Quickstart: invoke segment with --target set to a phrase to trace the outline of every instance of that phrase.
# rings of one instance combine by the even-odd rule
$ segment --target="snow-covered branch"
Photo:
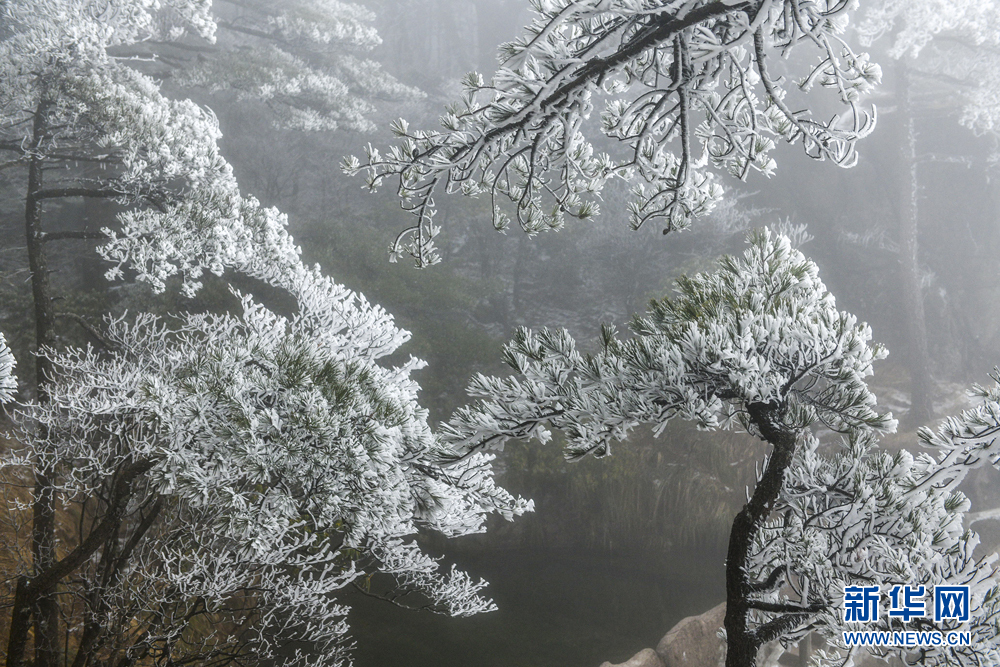
[[[519,331],[505,349],[504,360],[516,373],[508,378],[477,376],[468,391],[483,400],[457,412],[442,431],[458,454],[501,446],[507,439],[533,437],[545,442],[549,425],[564,431],[568,437],[567,456],[607,455],[613,440],[624,440],[641,423],[661,429],[675,416],[694,421],[703,429],[729,426],[737,419],[744,427],[760,433],[747,412],[755,404],[781,406],[783,423],[796,430],[818,421],[840,431],[892,429],[895,421],[875,410],[875,399],[863,381],[872,371],[872,362],[886,355],[884,348],[869,345],[870,329],[837,307],[819,278],[817,266],[791,247],[788,239],[765,231],[753,233],[743,258],[722,258],[717,272],[679,279],[676,297],[653,302],[647,315],[633,319],[631,338],[621,340],[613,329],[605,328],[599,351],[585,356],[566,331]]]
[[[0,336],[0,402],[5,402],[12,399],[17,390],[17,380],[14,374],[14,369],[16,365],[16,361],[2,333]]]
[[[33,641],[39,665],[91,664],[108,654],[126,656],[135,663],[340,665],[348,663],[345,612],[336,593],[360,577],[376,576],[422,595],[434,609],[461,616],[493,609],[479,593],[485,584],[457,570],[442,577],[437,559],[419,550],[413,535],[423,528],[454,537],[481,531],[490,512],[511,518],[532,506],[495,485],[490,454],[479,453],[444,467],[450,449],[431,432],[411,374],[424,364],[415,358],[396,367],[385,362],[409,337],[383,309],[303,263],[284,215],[243,194],[219,148],[220,130],[214,114],[192,102],[167,98],[154,78],[131,68],[121,50],[184,39],[214,40],[216,24],[208,0],[18,0],[3,4],[6,31],[0,45],[0,145],[24,165],[26,239],[38,357],[34,397],[11,408],[15,436],[0,456],[0,466],[33,480],[31,502],[10,508],[32,531],[30,551],[17,562],[6,658],[11,667],[26,665],[26,647]],[[159,293],[174,287],[190,297],[199,289],[204,271],[248,275],[279,291],[294,304],[287,318],[235,290],[238,313],[189,313],[162,319],[143,312],[106,320],[103,331],[77,318],[102,349],[60,347],[46,255],[50,240],[97,239],[109,280],[133,278]],[[118,204],[118,214],[102,229],[47,230],[46,202],[73,197],[106,197]],[[271,29],[296,39],[370,41],[373,35],[348,20],[339,36],[311,33],[308,25],[277,21]],[[0,338],[0,399],[8,400],[16,389],[10,352]],[[56,517],[68,508],[79,518],[63,550],[56,537]],[[347,17],[361,8],[332,0],[323,5]],[[316,649],[307,657],[300,648],[307,641]],[[55,168],[66,175],[46,183]]]
[[[343,168],[349,173],[365,172],[370,190],[395,179],[400,200],[417,219],[395,241],[391,254],[409,253],[420,266],[437,262],[434,196],[444,191],[490,196],[495,228],[505,230],[513,217],[528,234],[562,227],[565,214],[585,219],[598,213],[597,197],[608,178],[639,178],[629,208],[633,228],[658,218],[667,231],[684,228],[716,204],[724,191],[711,170],[721,170],[745,179],[751,170],[770,174],[776,166],[769,153],[779,141],[801,141],[808,155],[850,167],[856,160],[855,143],[873,129],[875,117],[861,108],[859,98],[880,81],[881,71],[863,54],[856,54],[842,38],[850,3],[839,0],[812,2],[764,0],[532,0],[537,17],[524,36],[501,47],[502,66],[489,82],[476,73],[465,78],[465,97],[442,117],[443,131],[412,130],[402,119],[392,127],[401,141],[384,153],[369,145],[365,159],[347,158]],[[821,59],[803,72],[798,87],[805,91],[816,86],[833,89],[846,114],[823,121],[788,105],[786,78],[771,74],[767,63],[804,44],[817,51]],[[601,154],[589,138],[587,122],[600,95],[609,96],[602,117],[602,133],[626,148],[621,155]]]
[[[734,519],[727,558],[727,666],[752,666],[763,643],[817,627],[821,614],[835,614],[829,592],[836,588],[816,586],[799,600],[776,596],[790,580],[806,575],[798,560],[772,555],[809,547],[812,541],[786,530],[789,506],[803,484],[820,497],[802,501],[802,525],[829,521],[840,530],[839,516],[816,517],[823,502],[839,506],[853,504],[852,478],[834,490],[816,480],[815,470],[801,471],[802,461],[819,461],[811,428],[822,426],[847,434],[855,442],[872,442],[876,433],[895,430],[895,419],[876,410],[876,399],[865,383],[874,361],[886,356],[883,347],[870,345],[870,329],[839,309],[819,278],[817,266],[792,247],[788,238],[763,230],[751,234],[743,258],[724,257],[715,272],[677,280],[675,297],[653,302],[645,316],[633,319],[630,338],[623,339],[606,326],[597,352],[582,355],[567,331],[520,331],[505,350],[504,360],[515,372],[508,378],[477,376],[468,391],[481,400],[456,412],[442,430],[456,462],[512,438],[549,439],[549,427],[565,433],[567,458],[609,454],[612,441],[624,441],[635,427],[648,423],[659,433],[675,417],[694,421],[700,428],[713,429],[739,425],[772,445],[747,503]],[[843,577],[832,556],[825,552],[813,563]],[[884,522],[896,523],[894,508],[866,507]],[[844,460],[863,467],[866,452],[853,450]],[[853,534],[871,535],[858,525]]]

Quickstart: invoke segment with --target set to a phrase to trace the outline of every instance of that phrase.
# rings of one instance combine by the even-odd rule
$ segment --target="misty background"
[[[399,80],[424,92],[422,99],[380,100],[375,133],[276,130],[267,114],[228,95],[183,91],[218,114],[225,137],[221,145],[244,191],[287,213],[306,260],[320,263],[331,276],[386,308],[414,337],[402,350],[429,362],[417,376],[434,424],[465,402],[464,385],[475,372],[500,373],[500,348],[517,327],[567,327],[582,341],[595,341],[603,321],[625,328],[631,315],[668,292],[677,275],[711,269],[720,254],[742,252],[744,232],[767,224],[793,234],[805,254],[815,260],[839,307],[868,322],[890,353],[870,383],[881,402],[902,419],[902,429],[884,444],[917,447],[914,430],[966,406],[965,390],[1000,364],[999,172],[994,165],[996,144],[959,125],[957,98],[941,80],[920,73],[919,63],[895,62],[875,46],[872,58],[883,65],[883,83],[869,100],[878,106],[878,128],[860,144],[860,163],[849,171],[808,159],[797,145],[776,148],[777,174],[769,180],[754,173],[746,184],[726,179],[731,197],[708,218],[697,220],[690,231],[663,236],[657,226],[628,229],[624,185],[608,187],[599,219],[530,239],[515,229],[503,236],[492,229],[489,202],[457,196],[438,197],[442,264],[418,272],[406,261],[391,265],[385,248],[409,221],[390,186],[372,196],[339,169],[341,157],[391,143],[390,120],[405,116],[413,128],[436,128],[438,115],[460,94],[459,78],[471,70],[492,74],[498,44],[514,37],[531,18],[527,0],[357,0],[377,12],[382,45],[371,55]],[[534,501],[537,511],[510,524],[494,519],[487,534],[456,540],[421,536],[426,548],[492,584],[487,591],[500,611],[463,620],[419,614],[355,594],[350,621],[357,667],[597,667],[602,661],[620,662],[659,639],[680,618],[705,611],[724,600],[724,554],[730,526],[765,447],[742,433],[702,433],[678,422],[657,438],[641,432],[604,459],[565,464],[557,442],[513,445],[497,458],[501,485]],[[74,303],[83,308],[106,288],[91,247],[64,249],[55,279],[74,291]],[[21,333],[30,301],[22,270],[5,262],[3,289],[8,307],[0,329]],[[967,491],[976,510],[1000,505],[1000,494],[975,480]],[[62,211],[96,220],[109,214],[109,204],[89,200]],[[916,219],[917,263],[905,262],[906,221]],[[922,318],[906,307],[906,281],[920,286]],[[979,523],[985,543],[996,546],[1000,533],[991,523]],[[926,355],[914,341],[919,327],[925,328]],[[19,202],[6,197],[4,215],[15,215]],[[900,81],[910,85],[909,103],[901,103]],[[912,120],[916,140],[912,147],[903,139]],[[178,296],[170,311],[188,307]],[[916,173],[916,199],[907,184]],[[28,341],[14,339],[15,353]],[[928,398],[915,406],[915,392]]]

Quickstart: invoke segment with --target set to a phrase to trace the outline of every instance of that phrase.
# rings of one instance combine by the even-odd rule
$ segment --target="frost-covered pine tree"
[[[525,35],[501,47],[501,67],[489,81],[474,73],[465,79],[466,94],[441,119],[443,131],[415,130],[402,120],[392,126],[401,141],[384,153],[369,145],[365,159],[347,158],[343,167],[349,173],[365,172],[370,190],[394,179],[403,206],[417,218],[391,244],[392,258],[408,252],[421,267],[438,260],[432,241],[439,230],[434,222],[436,193],[457,191],[490,197],[494,227],[505,231],[512,218],[529,234],[561,227],[566,214],[585,219],[597,213],[597,195],[609,178],[637,179],[629,206],[631,225],[636,228],[657,218],[666,231],[685,228],[692,218],[710,210],[724,193],[713,169],[744,179],[754,170],[769,175],[776,166],[770,152],[779,142],[801,142],[808,156],[851,167],[856,161],[855,143],[874,128],[875,114],[864,110],[859,100],[880,80],[880,69],[863,53],[855,53],[842,37],[853,3],[843,0],[531,0],[536,16]],[[831,89],[842,112],[825,119],[811,112],[809,102],[795,98],[815,87]],[[617,148],[610,154],[598,150],[591,114],[603,97],[600,132]],[[811,49],[817,57],[800,72],[788,71],[782,56]]]
[[[999,591],[993,561],[973,558],[976,536],[962,530],[962,514],[969,504],[955,489],[968,470],[993,461],[1000,389],[992,391],[988,405],[924,439],[942,452],[938,457],[885,454],[874,449],[877,434],[896,428],[890,415],[880,414],[865,379],[886,350],[870,344],[870,329],[837,306],[820,280],[816,265],[792,248],[787,238],[764,231],[752,234],[743,258],[722,258],[716,272],[678,280],[676,296],[653,302],[647,315],[633,319],[630,338],[605,327],[597,352],[583,355],[567,331],[521,329],[505,349],[504,360],[515,372],[507,378],[476,376],[469,389],[480,401],[456,412],[444,430],[457,462],[517,437],[548,441],[552,427],[565,434],[567,459],[609,455],[613,442],[626,440],[631,430],[646,423],[658,432],[677,416],[706,429],[740,427],[772,445],[747,503],[733,521],[727,557],[727,667],[753,667],[761,645],[774,640],[790,641],[818,629],[836,646],[842,645],[844,584],[972,584],[975,645],[966,649],[940,648],[923,656],[927,663],[973,665],[998,655]],[[814,433],[839,432],[846,438],[839,452],[830,457]],[[850,656],[832,652],[820,657],[834,665]]]
[[[337,0],[214,0],[208,9],[214,26],[211,37],[190,31],[164,35],[116,50],[120,53],[145,59],[141,66],[156,77],[167,76],[172,86],[203,88],[213,94],[233,95],[243,104],[265,104],[276,127],[303,130],[339,130],[373,131],[374,101],[388,99],[410,99],[420,95],[419,91],[404,85],[382,69],[381,64],[367,56],[382,41],[373,25],[376,16],[363,5]]]
[[[1000,662],[1000,574],[995,553],[975,555],[980,538],[965,526],[965,514],[971,503],[957,487],[975,469],[998,463],[996,434],[1000,429],[1000,384],[987,389],[975,389],[981,400],[979,406],[945,422],[938,431],[920,430],[921,444],[932,451],[914,455],[905,449],[894,453],[877,450],[876,439],[869,434],[849,434],[831,456],[810,433],[795,456],[770,519],[758,533],[747,569],[756,581],[767,583],[754,591],[755,624],[762,628],[772,625],[786,645],[817,629],[830,645],[813,657],[817,665],[840,666],[866,649],[847,645],[843,633],[860,630],[970,632],[970,644],[867,649],[878,656],[894,655],[909,664],[973,667]],[[879,622],[863,626],[845,621],[844,586],[870,586],[876,582],[886,594],[897,586],[924,589],[921,608],[934,598],[936,586],[970,586],[969,621],[915,618],[905,622],[891,616],[891,599],[882,598]]]
[[[219,127],[212,113],[188,101],[165,98],[155,81],[116,54],[143,42],[214,37],[217,24],[204,0],[12,0],[3,4],[6,33],[0,45],[0,150],[6,151],[5,176],[24,192],[26,253],[30,271],[37,356],[30,397],[12,410],[15,437],[0,462],[8,483],[23,484],[30,496],[10,508],[16,525],[32,527],[14,582],[5,659],[11,667],[26,665],[33,644],[35,667],[94,664],[114,658],[115,664],[252,663],[259,661],[337,665],[344,662],[345,608],[334,595],[345,586],[383,586],[442,613],[464,615],[490,609],[479,584],[460,571],[438,575],[436,561],[419,550],[411,536],[421,526],[452,536],[481,530],[485,513],[520,514],[531,506],[494,486],[488,457],[476,457],[457,467],[441,467],[442,446],[429,428],[410,375],[422,362],[390,366],[384,360],[408,338],[382,309],[302,263],[283,214],[243,195],[218,147]],[[243,273],[293,298],[293,315],[280,317],[247,295],[236,293],[239,314],[189,314],[161,320],[147,314],[108,320],[104,328],[58,309],[48,267],[52,245],[77,240],[97,241],[111,280],[134,279],[158,293],[170,288],[194,295],[205,273]],[[50,228],[51,203],[82,197],[112,200],[120,213],[104,227]],[[80,323],[99,347],[79,349],[60,344],[59,320]],[[4,396],[13,389],[9,351],[0,349],[0,383]],[[307,659],[301,652],[305,641],[320,649]],[[57,526],[75,526],[60,539]]]
[[[304,272],[288,290],[300,306],[289,320],[243,296],[240,315],[186,315],[165,321],[149,315],[108,322],[105,352],[91,349],[42,350],[55,373],[46,386],[48,401],[20,405],[15,414],[17,448],[5,457],[4,465],[43,469],[57,499],[91,508],[93,520],[59,560],[19,581],[18,595],[30,599],[50,585],[84,599],[84,604],[61,603],[71,641],[62,649],[79,665],[111,653],[174,663],[211,661],[338,665],[346,662],[346,608],[335,594],[349,584],[369,593],[389,588],[397,600],[459,617],[490,610],[493,604],[477,595],[484,585],[457,569],[442,577],[435,561],[408,538],[421,526],[452,536],[481,531],[486,513],[519,514],[528,507],[493,485],[488,456],[443,469],[440,462],[446,452],[430,430],[410,373],[422,364],[416,359],[396,368],[380,364],[406,337],[383,311],[316,272]],[[13,624],[7,664],[18,664],[24,626]]]

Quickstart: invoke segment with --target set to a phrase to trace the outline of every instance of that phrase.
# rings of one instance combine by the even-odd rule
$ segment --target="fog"
[[[464,389],[474,373],[505,374],[501,350],[519,326],[570,329],[585,350],[597,349],[602,322],[624,331],[650,300],[668,296],[676,277],[713,269],[720,255],[742,253],[747,231],[764,226],[789,234],[802,252],[816,262],[838,306],[872,325],[873,338],[891,351],[868,380],[881,405],[900,419],[900,430],[882,441],[882,447],[920,449],[915,431],[971,405],[967,392],[974,383],[987,383],[1000,358],[1000,185],[995,138],[962,125],[961,87],[909,55],[895,61],[880,41],[869,48],[884,77],[864,104],[877,106],[877,128],[858,143],[859,162],[849,169],[808,158],[800,145],[781,145],[773,152],[778,167],[771,178],[752,172],[745,182],[721,175],[728,192],[721,204],[686,230],[665,235],[656,220],[634,231],[627,221],[628,185],[612,184],[601,194],[601,214],[593,221],[570,220],[564,230],[528,237],[515,226],[504,234],[494,230],[488,201],[438,192],[441,264],[419,270],[406,258],[390,263],[386,248],[409,221],[388,181],[373,195],[340,168],[342,157],[393,144],[390,121],[404,116],[414,128],[435,129],[443,109],[461,94],[459,79],[473,69],[488,77],[496,67],[496,50],[532,19],[527,0],[358,0],[374,11],[382,44],[368,55],[402,82],[423,92],[416,98],[387,95],[375,100],[374,131],[351,129],[311,132],[275,128],[266,111],[229,93],[185,92],[219,116],[222,153],[231,162],[242,190],[283,211],[305,258],[391,313],[413,337],[392,360],[405,361],[411,354],[429,363],[414,376],[421,386],[420,400],[436,425],[469,400]],[[498,604],[497,612],[462,619],[407,610],[355,590],[346,595],[356,667],[596,667],[605,661],[617,664],[658,641],[676,622],[725,601],[725,552],[733,517],[742,506],[766,447],[747,433],[703,431],[677,421],[658,436],[642,429],[605,456],[568,464],[562,457],[560,435],[550,444],[514,443],[497,455],[498,482],[513,493],[535,500],[535,512],[508,522],[492,516],[485,534],[450,539],[423,533],[417,539],[427,551],[491,583],[484,593]],[[8,261],[6,288],[11,306],[3,326],[16,352],[30,347],[30,335],[15,325],[26,312],[27,287],[14,279],[24,267]],[[57,284],[97,285],[104,267],[83,250],[59,250]],[[975,512],[1000,505],[995,485],[985,474],[965,483]],[[112,205],[89,201],[59,215],[107,216]],[[1000,528],[987,520],[976,525],[988,549],[1000,544]],[[144,298],[129,293],[115,307],[121,313]],[[88,286],[75,297],[81,304],[97,298]],[[189,307],[178,297],[166,310]],[[906,299],[916,288],[919,308]]]
[[[752,174],[744,184],[729,177],[727,203],[687,231],[666,235],[653,223],[635,232],[626,224],[624,187],[605,192],[600,218],[535,237],[493,231],[488,206],[460,195],[438,196],[443,263],[424,270],[387,262],[384,247],[408,221],[388,184],[374,197],[336,168],[342,155],[358,153],[364,144],[389,145],[388,122],[401,115],[417,128],[436,128],[439,113],[461,92],[457,80],[470,70],[493,73],[497,45],[513,37],[531,17],[523,0],[389,0],[371,3],[384,44],[373,54],[389,72],[428,94],[420,103],[381,103],[379,129],[374,135],[344,132],[317,139],[245,131],[253,121],[219,115],[234,127],[224,145],[244,186],[291,214],[294,232],[307,253],[343,282],[387,308],[414,336],[406,349],[430,362],[418,379],[436,420],[464,401],[461,390],[473,372],[499,372],[500,347],[517,326],[567,328],[594,348],[602,321],[625,327],[632,314],[643,311],[648,300],[668,295],[675,276],[710,269],[721,254],[742,252],[744,232],[758,226],[806,227],[802,251],[816,261],[839,306],[871,324],[875,340],[889,347],[890,357],[877,365],[872,385],[881,402],[902,419],[903,427],[886,445],[916,447],[915,428],[933,422],[909,418],[914,353],[903,289],[905,267],[899,241],[909,163],[898,97],[898,71],[913,64],[872,50],[885,75],[870,102],[878,106],[878,129],[859,143],[860,163],[850,170],[807,158],[799,146],[779,146],[773,178]],[[708,610],[724,600],[724,558],[729,526],[763,449],[747,436],[700,432],[678,424],[658,438],[643,434],[618,447],[610,458],[565,464],[556,444],[511,446],[499,457],[505,486],[536,501],[536,512],[509,525],[495,520],[485,536],[431,541],[433,551],[486,579],[500,611],[466,620],[404,611],[358,596],[350,621],[358,667],[457,667],[471,663],[489,667],[595,667],[605,660],[618,664],[656,641],[682,617]],[[1000,358],[1000,282],[997,261],[997,173],[991,165],[996,143],[959,125],[960,104],[941,95],[947,88],[931,77],[911,75],[919,210],[918,261],[926,330],[930,401],[937,419],[968,405],[967,388],[985,381]],[[993,507],[1000,499],[989,487],[968,490],[980,506]],[[990,542],[991,524],[976,525]]]

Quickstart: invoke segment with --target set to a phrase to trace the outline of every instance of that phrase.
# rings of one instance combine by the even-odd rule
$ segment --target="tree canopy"
[[[174,85],[203,88],[215,93],[233,92],[241,102],[267,105],[276,126],[311,131],[349,130],[372,131],[376,100],[418,98],[422,93],[397,81],[367,54],[382,42],[373,25],[375,14],[360,4],[335,0],[294,0],[278,3],[256,0],[219,0],[212,5],[212,17],[217,28],[212,42],[190,33],[179,40],[141,45],[159,58],[159,66],[168,70]]]
[[[490,197],[494,227],[505,231],[513,218],[527,234],[561,227],[567,214],[585,219],[597,213],[597,195],[609,178],[637,179],[628,207],[631,226],[638,228],[650,220],[660,219],[666,231],[686,228],[692,218],[710,211],[724,192],[712,170],[724,171],[744,180],[752,170],[770,174],[776,166],[770,154],[779,141],[801,142],[808,156],[851,167],[856,161],[855,143],[874,128],[875,114],[862,109],[860,98],[880,81],[881,71],[864,53],[855,53],[843,37],[851,3],[845,0],[814,2],[751,0],[744,2],[712,0],[532,0],[536,17],[524,36],[501,46],[501,67],[490,80],[472,73],[465,80],[466,95],[442,117],[442,131],[415,130],[402,120],[392,126],[401,141],[385,153],[369,145],[365,159],[347,158],[343,168],[349,173],[365,172],[370,190],[395,179],[401,204],[417,218],[390,246],[393,259],[406,252],[421,266],[437,262],[434,194],[445,191]],[[832,89],[842,111],[823,121],[809,107],[791,106],[794,88],[806,91],[816,87]],[[779,76],[771,63],[799,48],[812,48],[820,57],[797,76]],[[621,155],[601,152],[588,122],[601,95],[609,95],[601,116],[601,133],[625,148]]]
[[[888,43],[889,55],[897,59],[905,57],[915,61],[916,71],[926,76],[931,83],[957,91],[962,108],[959,121],[977,133],[995,132],[1000,122],[997,111],[1000,94],[1000,81],[997,77],[997,48],[1000,44],[1000,7],[991,0],[945,2],[926,0],[903,3],[881,0],[867,6],[857,27],[860,40],[868,46],[884,37]]]
[[[178,661],[224,656],[232,660],[279,660],[286,664],[342,664],[348,660],[345,641],[347,608],[334,593],[382,573],[393,579],[394,596],[413,595],[407,603],[459,617],[493,609],[492,603],[476,594],[486,585],[453,568],[446,577],[437,573],[438,563],[408,538],[421,526],[453,536],[483,531],[485,514],[497,511],[509,517],[531,508],[494,485],[488,455],[445,469],[438,464],[443,451],[415,397],[419,386],[409,377],[420,361],[389,368],[378,363],[407,338],[381,309],[315,273],[302,281],[295,318],[286,320],[243,295],[243,315],[188,314],[167,322],[149,315],[109,322],[105,338],[110,351],[87,349],[43,350],[54,368],[46,403],[24,403],[15,413],[18,445],[4,457],[3,465],[45,469],[60,499],[99,498],[114,490],[85,539],[47,571],[36,572],[24,586],[30,590],[43,579],[71,570],[91,599],[76,654],[93,655],[114,651]],[[207,636],[196,633],[198,621],[216,626]],[[309,654],[289,651],[308,644]]]
[[[217,144],[221,133],[214,114],[188,100],[171,100],[157,82],[115,52],[144,42],[214,38],[217,26],[210,2],[27,0],[3,4],[11,31],[0,43],[0,147],[13,158],[4,165],[23,191],[38,356],[34,389],[12,409],[16,436],[0,457],[3,472],[32,489],[31,503],[9,509],[32,516],[32,543],[17,568],[6,664],[23,666],[32,636],[36,667],[91,664],[101,656],[126,654],[132,660],[230,662],[273,660],[291,664],[344,664],[347,608],[331,594],[351,584],[376,595],[381,574],[394,599],[458,616],[493,608],[478,593],[483,585],[459,570],[440,576],[436,559],[424,553],[411,538],[419,527],[453,536],[481,531],[486,513],[521,514],[532,506],[494,486],[488,455],[445,469],[411,375],[423,362],[388,363],[386,358],[410,337],[385,311],[302,261],[283,214],[243,194]],[[104,328],[58,310],[46,263],[53,242],[96,241],[111,281],[134,280],[159,294],[171,288],[193,297],[209,274],[238,273],[285,296],[292,313],[282,316],[234,289],[237,314],[188,313],[164,319],[142,312],[107,319]],[[119,211],[107,226],[51,229],[47,204],[79,197],[112,200]],[[55,331],[61,316],[80,322],[98,347],[66,346]],[[78,530],[64,546],[56,538],[57,514],[67,512],[79,520]],[[0,346],[0,390],[5,399],[13,389],[12,357]],[[305,655],[303,642],[313,642],[322,653]]]
[[[817,265],[791,247],[788,238],[763,230],[751,234],[743,258],[723,257],[716,271],[677,280],[675,296],[652,302],[646,315],[634,317],[628,339],[606,326],[596,353],[582,354],[567,331],[519,331],[503,353],[514,374],[508,378],[475,376],[468,391],[480,401],[457,411],[443,431],[457,460],[487,448],[501,447],[509,438],[549,439],[551,427],[566,434],[566,458],[609,455],[612,441],[625,441],[633,429],[646,423],[659,432],[675,417],[694,421],[701,429],[741,428],[772,445],[745,505],[733,521],[727,556],[727,667],[753,667],[761,646],[776,639],[787,643],[818,629],[833,647],[816,657],[823,665],[838,665],[859,648],[847,646],[841,631],[855,629],[844,619],[844,587],[860,585],[970,585],[973,644],[963,647],[929,647],[920,655],[925,664],[980,665],[1000,650],[1000,586],[995,556],[975,556],[978,536],[962,527],[969,500],[956,488],[971,470],[996,461],[990,454],[1000,422],[999,389],[981,390],[983,405],[947,423],[937,435],[923,430],[921,439],[939,455],[878,452],[877,436],[897,428],[890,414],[880,413],[866,380],[886,351],[870,344],[871,329],[840,309],[819,278]],[[817,432],[842,435],[840,444],[822,447]],[[943,629],[919,619],[906,629]],[[878,629],[900,629],[885,613]]]

